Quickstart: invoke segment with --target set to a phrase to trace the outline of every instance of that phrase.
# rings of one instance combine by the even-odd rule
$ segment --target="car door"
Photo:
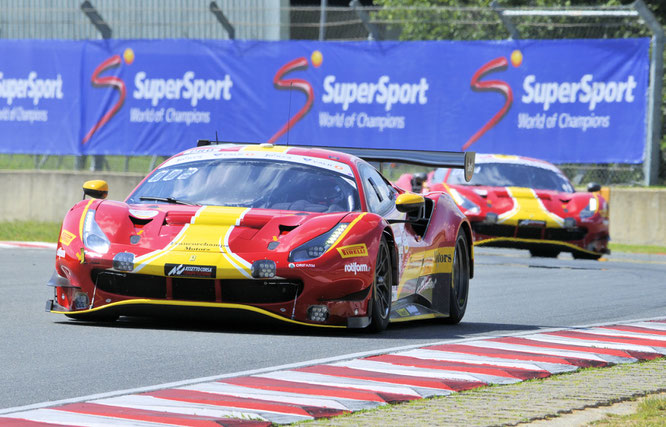
[[[396,243],[398,255],[398,271],[399,277],[396,281],[397,285],[393,290],[393,302],[409,297],[415,294],[417,290],[425,256],[426,245],[422,238],[409,224],[397,223],[391,225]],[[361,178],[368,211],[381,215],[388,220],[395,219],[405,220],[405,214],[399,212],[394,205],[398,193],[376,169],[367,163],[363,163],[358,166]]]

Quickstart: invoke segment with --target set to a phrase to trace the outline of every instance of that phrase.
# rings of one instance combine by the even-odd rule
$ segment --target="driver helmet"
[[[306,192],[306,198],[310,203],[325,205],[332,205],[337,204],[344,199],[344,195],[339,183],[337,180],[332,177],[318,177],[309,183]]]
[[[422,172],[418,172],[413,174],[411,181],[412,188],[412,192],[419,193],[423,190],[424,184],[427,180],[427,174],[426,174]]]

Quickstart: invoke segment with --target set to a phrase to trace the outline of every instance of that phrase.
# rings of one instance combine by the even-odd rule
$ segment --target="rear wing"
[[[473,176],[475,165],[475,152],[424,151],[414,150],[383,149],[341,147],[313,147],[316,148],[324,148],[338,151],[353,155],[367,161],[386,162],[399,162],[427,166],[450,168],[464,169],[465,180],[469,182]]]
[[[402,162],[417,165],[450,168],[464,169],[464,176],[466,181],[469,182],[473,176],[475,164],[475,152],[426,151],[415,150],[383,149],[344,147],[314,146],[293,145],[300,148],[305,147],[332,150],[350,154],[368,161],[383,162]],[[198,140],[197,146],[224,144],[259,144],[255,143],[220,141]]]

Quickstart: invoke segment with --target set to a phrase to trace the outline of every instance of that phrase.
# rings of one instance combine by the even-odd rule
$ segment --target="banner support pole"
[[[650,87],[648,95],[648,109],[647,114],[645,150],[643,167],[644,171],[644,184],[648,186],[657,184],[659,173],[659,155],[661,138],[661,111],[663,68],[664,34],[663,29],[652,13],[645,4],[643,0],[636,0],[632,5],[651,30],[653,34],[651,38],[651,52],[649,76],[650,80]]]

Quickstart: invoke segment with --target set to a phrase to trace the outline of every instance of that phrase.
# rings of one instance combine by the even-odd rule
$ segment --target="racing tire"
[[[88,314],[65,314],[65,316],[71,319],[78,321],[102,322],[106,322],[110,323],[114,322],[119,319],[119,315],[108,314],[96,313]]]
[[[467,304],[469,291],[470,269],[469,245],[464,231],[460,229],[457,237],[454,251],[450,293],[449,317],[444,319],[444,322],[448,324],[458,324],[464,316]]]
[[[386,329],[390,320],[392,296],[393,276],[393,268],[389,246],[384,237],[381,238],[376,261],[371,303],[371,322],[368,328],[373,332],[380,332]]]
[[[541,248],[539,249],[531,249],[529,250],[531,257],[550,258],[557,258],[560,252],[560,250],[555,249]]]
[[[589,260],[599,260],[602,256],[602,254],[595,254],[580,252],[573,252],[572,255],[574,259]]]

